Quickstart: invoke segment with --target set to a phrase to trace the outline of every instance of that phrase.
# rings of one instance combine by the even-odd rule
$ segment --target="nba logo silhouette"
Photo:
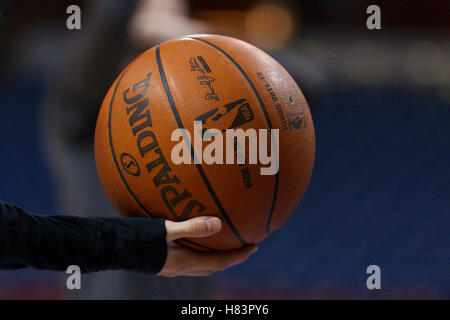
[[[227,104],[219,108],[216,108],[205,113],[197,117],[194,121],[200,121],[203,126],[203,130],[202,134],[204,134],[206,130],[211,129],[218,129],[224,132],[228,129],[233,129],[251,121],[254,119],[254,115],[247,100],[245,99],[240,99],[233,102]]]

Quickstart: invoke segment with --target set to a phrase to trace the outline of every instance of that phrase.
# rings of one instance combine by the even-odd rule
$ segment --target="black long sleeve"
[[[155,274],[159,272],[163,266],[167,256],[166,231],[163,219],[137,218],[87,218],[64,216],[42,216],[28,213],[15,206],[5,204],[0,201],[0,269],[17,269],[29,267],[51,270],[66,270],[69,265],[78,265],[83,272],[90,272],[106,270],[124,269]]]

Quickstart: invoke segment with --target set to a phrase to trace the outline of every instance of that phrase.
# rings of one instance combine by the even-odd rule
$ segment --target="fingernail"
[[[252,253],[256,253],[254,252],[258,251],[258,247],[256,246],[255,246],[252,252]]]
[[[216,232],[220,230],[220,220],[217,218],[209,218],[211,219],[207,219],[206,222],[207,228],[209,232]]]

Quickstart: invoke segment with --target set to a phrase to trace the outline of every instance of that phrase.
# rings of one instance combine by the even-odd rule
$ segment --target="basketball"
[[[105,97],[98,117],[95,138],[95,155],[98,174],[104,190],[110,201],[122,217],[151,217],[182,221],[198,216],[217,216],[223,221],[221,233],[206,238],[182,239],[179,244],[198,250],[231,250],[261,241],[285,222],[298,205],[308,185],[313,169],[315,142],[313,122],[307,102],[297,84],[285,69],[265,52],[241,40],[219,35],[193,35],[178,38],[162,43],[144,52],[125,68],[112,85]],[[245,134],[244,139],[227,139],[226,134],[232,131]]]

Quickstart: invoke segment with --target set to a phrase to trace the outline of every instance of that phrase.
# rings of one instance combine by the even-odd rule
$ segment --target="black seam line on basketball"
[[[185,238],[181,238],[176,240],[178,242],[184,242],[182,241],[189,243],[189,244],[197,246],[201,248],[206,249],[212,252],[216,252],[217,253],[222,251],[203,245],[187,239]]]
[[[201,165],[202,164],[195,164],[197,169],[202,177],[203,181],[221,214],[225,220],[235,236],[244,246],[249,244],[244,240],[235,227],[226,212],[208,179]],[[161,79],[171,108],[179,128],[184,130],[185,128],[182,122],[171,93],[164,70],[162,64],[160,53],[160,48],[158,44],[156,47],[156,58],[158,66]],[[195,155],[191,147],[191,156],[194,160]]]
[[[108,121],[109,139],[111,151],[115,164],[121,179],[129,193],[142,210],[150,217],[152,217],[152,216],[149,212],[137,198],[136,196],[131,189],[126,180],[122,172],[121,172],[119,164],[116,157],[115,150],[113,145],[112,134],[111,124],[112,112],[112,108],[117,89],[121,80],[125,74],[126,74],[127,70],[125,70],[118,80],[113,92],[113,94],[110,102],[109,111]]]
[[[269,129],[273,129],[272,123],[266,108],[256,88],[253,83],[249,77],[240,65],[226,52],[222,49],[216,45],[206,40],[194,37],[190,37],[190,38],[204,43],[213,47],[219,51],[229,59],[236,67],[242,74],[250,85],[255,95],[256,96],[265,116]],[[269,215],[266,226],[266,232],[270,234],[270,226],[274,211],[275,206],[277,199],[279,179],[279,171],[276,172],[275,179],[274,194],[270,212]],[[275,150],[277,147],[275,144]],[[279,165],[277,166],[279,170]],[[279,164],[279,160],[278,158],[278,163]]]

